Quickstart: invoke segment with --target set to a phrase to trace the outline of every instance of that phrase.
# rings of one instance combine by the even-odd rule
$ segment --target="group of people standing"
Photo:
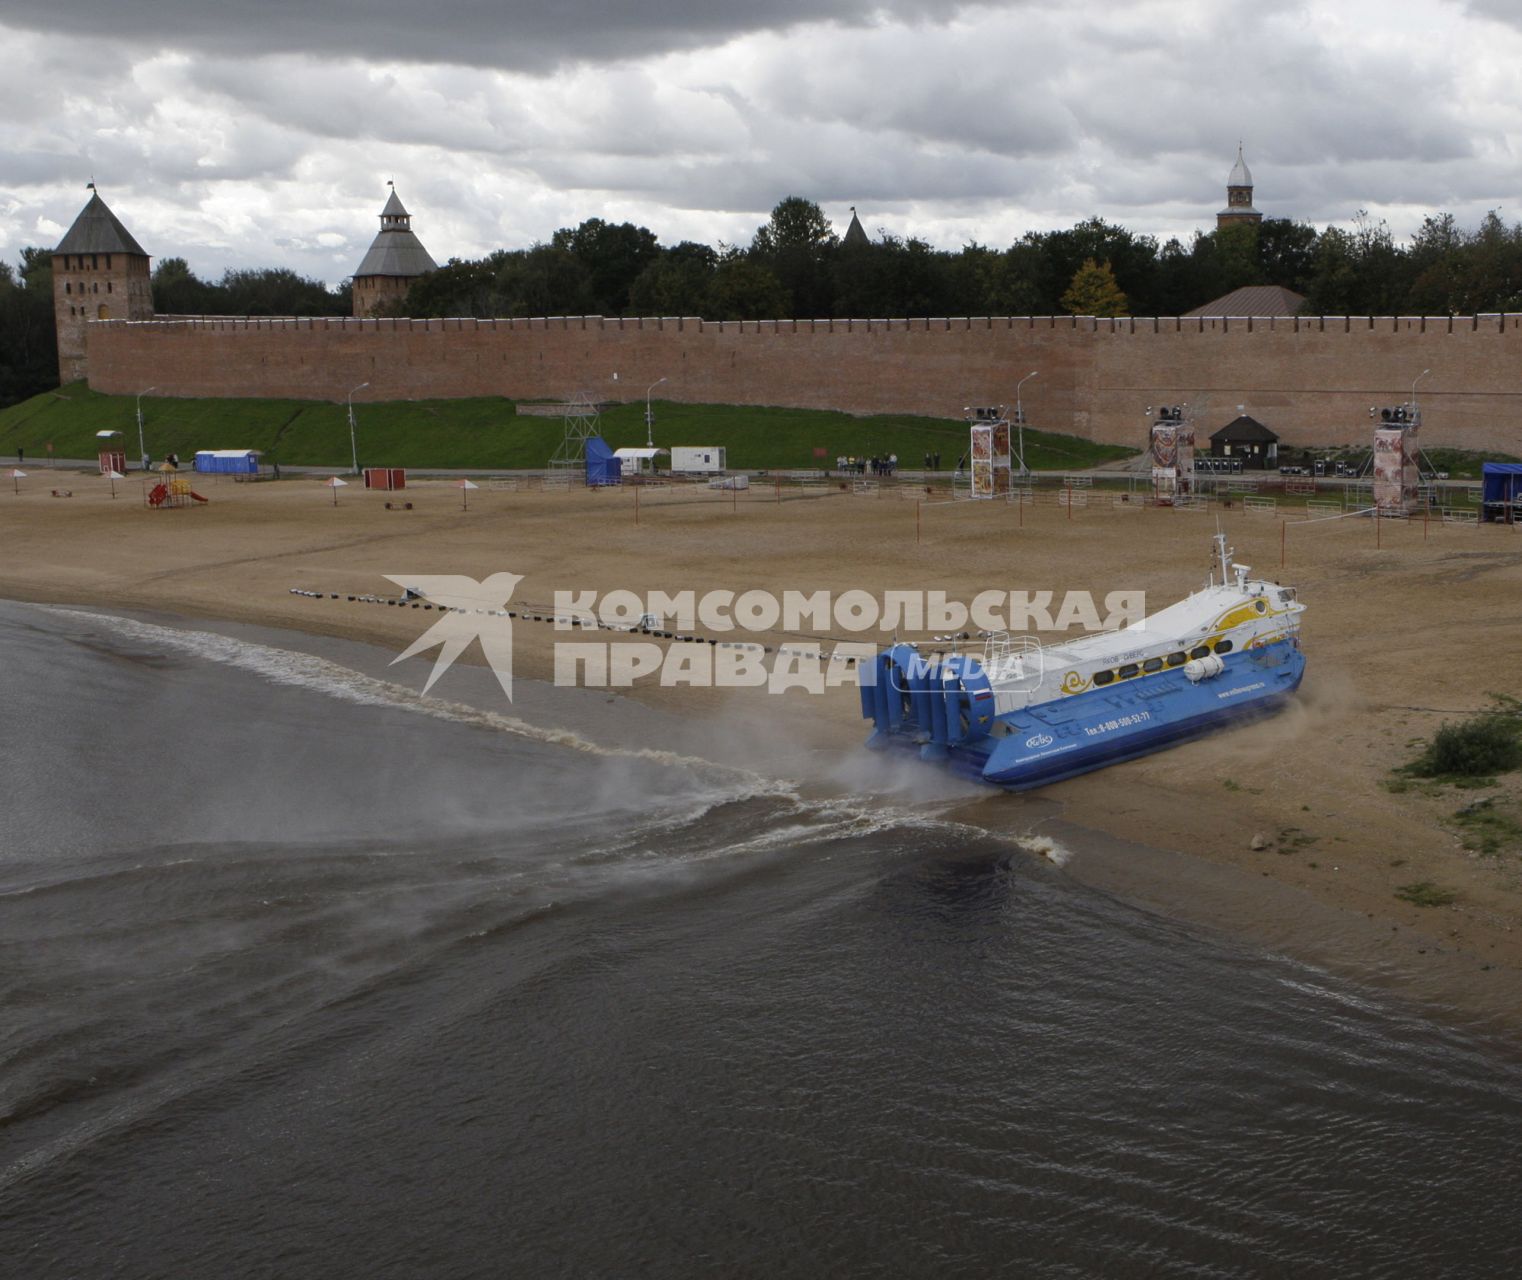
[[[891,454],[885,457],[875,456],[868,458],[858,458],[854,456],[838,455],[836,461],[836,470],[844,474],[866,474],[869,468],[872,475],[889,476],[896,472],[898,461],[896,454]]]

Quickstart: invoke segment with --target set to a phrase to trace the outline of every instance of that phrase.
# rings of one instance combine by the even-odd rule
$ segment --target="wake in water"
[[[809,817],[811,828],[863,835],[894,829],[931,830],[988,838],[991,834],[980,828],[939,818],[929,808],[887,803],[875,795],[870,804],[843,796],[824,799],[805,798],[803,784],[698,756],[656,748],[606,745],[569,730],[538,726],[519,718],[416,692],[404,685],[371,677],[321,657],[211,633],[188,630],[57,606],[38,606],[46,613],[78,623],[106,627],[122,638],[251,673],[274,684],[301,689],[357,705],[389,708],[504,734],[526,741],[602,758],[631,760],[680,771],[704,787],[690,798],[696,809],[684,809],[666,821],[691,821],[719,805],[767,795],[789,803],[791,813]],[[927,807],[979,793],[968,784],[927,771],[905,769],[899,787],[890,778],[886,790]],[[859,765],[840,765],[831,780],[844,784]],[[1012,837],[1013,842],[1048,857],[1045,844]],[[880,777],[874,791],[885,787]]]

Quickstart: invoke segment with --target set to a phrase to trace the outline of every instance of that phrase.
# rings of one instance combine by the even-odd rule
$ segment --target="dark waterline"
[[[0,1274],[20,1276],[973,1275],[1501,1275],[1522,1263],[1517,1214],[1522,1071],[1505,1047],[1458,1033],[1301,966],[1233,947],[1084,888],[997,839],[921,817],[806,801],[730,774],[577,750],[332,689],[303,667],[294,683],[189,652],[146,630],[0,604],[0,692],[11,715],[0,797],[9,833],[0,862]]]

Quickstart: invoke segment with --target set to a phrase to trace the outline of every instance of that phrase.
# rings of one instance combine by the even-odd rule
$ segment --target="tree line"
[[[347,280],[331,291],[323,282],[301,276],[290,269],[276,268],[227,270],[216,283],[201,280],[192,272],[184,258],[162,258],[152,274],[152,292],[155,313],[162,315],[288,316],[350,315],[352,311],[351,286]]]
[[[0,260],[0,408],[58,386],[58,363],[51,269],[51,249],[24,248],[17,268]]]
[[[1507,225],[1493,211],[1473,230],[1462,229],[1450,213],[1427,218],[1409,244],[1397,244],[1385,223],[1360,212],[1349,227],[1317,228],[1285,218],[1234,224],[1164,243],[1095,217],[1064,230],[1027,233],[1004,250],[971,242],[957,251],[937,250],[920,239],[881,232],[873,239],[841,239],[817,203],[788,196],[745,246],[684,242],[664,247],[648,228],[594,218],[554,233],[549,242],[469,260],[455,259],[419,282],[386,313],[402,316],[678,315],[733,319],[1059,314],[1178,315],[1247,285],[1283,285],[1305,296],[1305,314],[1446,314],[1522,310],[1522,224]]]

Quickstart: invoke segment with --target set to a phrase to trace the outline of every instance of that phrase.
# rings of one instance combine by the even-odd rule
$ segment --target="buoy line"
[[[706,644],[716,647],[750,650],[822,661],[827,660],[851,664],[860,661],[855,655],[825,654],[821,649],[805,649],[783,645],[774,647],[753,642],[727,640],[639,626],[588,622],[582,618],[549,613],[512,610],[458,609],[420,599],[317,591],[293,586],[288,594],[315,600],[326,600],[443,612],[459,612],[485,616],[503,617],[520,621],[556,624],[586,631],[609,631],[668,639],[672,642]]]

